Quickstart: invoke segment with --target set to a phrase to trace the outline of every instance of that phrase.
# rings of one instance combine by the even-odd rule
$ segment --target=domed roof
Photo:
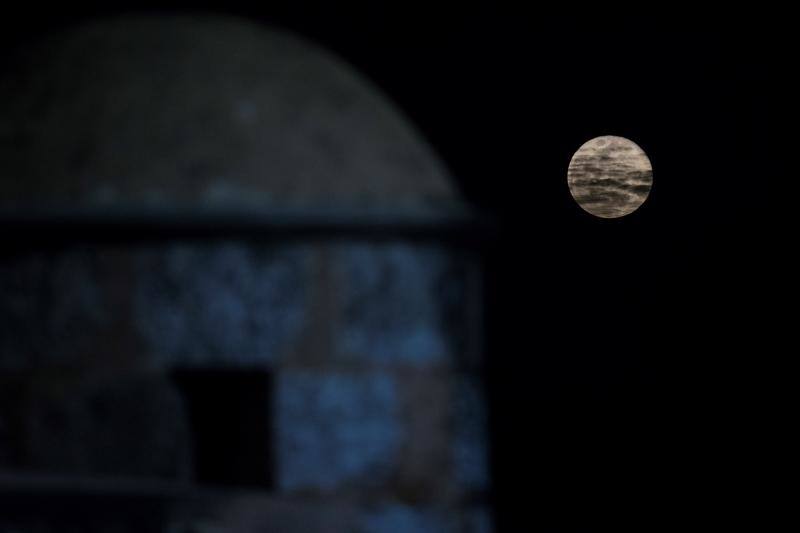
[[[100,211],[185,209],[202,212],[220,209],[298,210],[438,211],[461,203],[443,165],[410,124],[378,90],[336,57],[294,36],[239,19],[211,16],[138,16],[96,21],[58,34],[12,57],[0,82],[0,212],[47,209]]]

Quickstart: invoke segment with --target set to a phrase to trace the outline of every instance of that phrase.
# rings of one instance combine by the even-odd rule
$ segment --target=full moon
[[[593,215],[603,218],[617,218],[630,214],[641,206],[648,197],[653,181],[653,170],[649,159],[643,150],[635,143],[623,137],[613,136],[600,136],[592,139],[583,144],[574,154],[568,167],[568,183],[571,194],[581,208]]]

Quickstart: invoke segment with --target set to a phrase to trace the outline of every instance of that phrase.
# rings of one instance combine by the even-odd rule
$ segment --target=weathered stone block
[[[490,513],[484,508],[461,508],[422,506],[413,506],[396,503],[386,503],[365,511],[356,529],[360,533],[491,533],[493,529]]]
[[[143,340],[145,350],[161,364],[186,366],[201,365],[262,366],[274,362],[301,331],[306,317],[306,289],[310,282],[309,266],[310,258],[309,249],[300,247],[260,248],[237,243],[208,245],[172,245],[140,252],[137,257],[138,280],[135,297],[135,325]]]
[[[387,504],[364,513],[359,529],[359,533],[405,533],[409,532],[422,533],[461,533],[456,515],[443,509],[433,509],[397,504]]]
[[[452,417],[453,403],[449,376],[443,373],[424,370],[416,370],[395,374],[401,394],[403,419],[407,429],[402,443],[401,466],[394,480],[394,488],[398,497],[408,501],[448,501],[454,492],[451,460],[453,442],[450,424]]]
[[[464,526],[464,533],[490,533],[494,530],[492,517],[488,508],[484,507],[476,507],[465,512],[463,516]]]
[[[18,467],[63,474],[149,477],[190,478],[192,465],[192,446],[181,398],[167,381],[157,377],[96,382],[51,376],[33,381],[24,411],[24,463]]]
[[[24,254],[0,260],[0,364],[2,368],[27,368],[47,360],[49,364],[70,365],[81,359],[85,359],[94,351],[98,331],[108,327],[111,310],[97,281],[99,273],[98,257],[87,249],[66,252],[36,253]]]
[[[427,366],[448,364],[465,349],[459,340],[468,334],[467,309],[467,274],[469,267],[463,259],[437,246],[405,243],[377,244],[344,244],[336,253],[336,268],[341,291],[342,323],[340,334],[336,341],[337,352],[342,356],[387,364],[397,363],[418,366]]]
[[[329,491],[356,485],[362,489],[384,485],[393,473],[404,431],[399,415],[398,394],[394,380],[388,375],[373,373],[350,374],[297,371],[280,372],[276,380],[274,415],[276,446],[277,489],[285,491]]]
[[[284,497],[265,494],[249,493],[212,501],[205,499],[176,510],[166,533],[262,533],[267,532],[290,533],[354,533],[354,524],[358,515],[358,508],[351,501],[339,499],[317,499]]]
[[[235,18],[160,15],[156,17],[131,16],[85,24],[18,51],[12,46],[7,58],[14,66],[0,80],[0,209],[48,205],[115,208],[122,206],[273,209],[342,207],[396,209],[432,212],[458,204],[460,199],[441,161],[395,108],[342,61],[294,36]]]
[[[257,533],[265,531],[287,533],[489,533],[493,530],[490,512],[486,507],[476,506],[409,505],[395,501],[382,500],[367,504],[359,503],[359,498],[315,499],[252,494],[214,501],[204,500],[176,510],[172,522],[166,530],[169,533]]]
[[[453,452],[452,461],[455,480],[461,490],[468,491],[477,491],[486,490],[489,484],[488,427],[486,402],[481,383],[477,378],[469,376],[458,376],[455,381],[454,392],[454,419]]]
[[[273,362],[301,331],[305,320],[311,256],[308,247],[290,246],[271,248],[233,242],[196,245],[177,243],[153,247],[125,249],[100,247],[82,247],[68,251],[38,252],[0,260],[0,269],[0,368],[10,369],[43,366],[113,366],[112,359],[119,358],[118,365],[140,367],[148,357],[158,366],[227,365],[239,366],[262,365]]]

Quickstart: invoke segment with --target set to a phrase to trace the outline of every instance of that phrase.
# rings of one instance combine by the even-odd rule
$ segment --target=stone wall
[[[326,520],[322,531],[398,532],[402,531],[489,532],[486,412],[480,373],[481,340],[480,263],[474,251],[428,243],[337,241],[287,243],[217,240],[143,243],[123,246],[93,245],[5,252],[0,264],[0,470],[90,477],[160,479],[192,485],[237,482],[198,475],[198,456],[208,460],[207,434],[198,434],[193,421],[220,418],[210,411],[238,404],[214,396],[233,393],[231,387],[215,387],[214,372],[264,375],[265,384],[263,409],[231,414],[242,431],[228,452],[245,454],[243,464],[270,465],[251,492],[273,503],[250,507],[242,497],[202,507],[206,517],[198,520],[196,512],[176,512],[171,528],[191,528],[204,521],[221,530],[252,531],[296,514],[324,517],[333,501],[341,528]],[[175,375],[206,375],[199,392],[188,394]],[[308,525],[280,531],[317,531]]]
[[[190,239],[160,232],[165,221],[281,218],[311,220],[351,217],[366,228],[369,220],[405,220],[426,228],[430,220],[469,212],[442,162],[393,103],[343,61],[297,36],[236,18],[185,14],[128,16],[86,21],[13,49],[0,88],[0,218],[60,235],[44,244],[16,238],[0,254],[0,526],[10,518],[7,495],[36,500],[30,510],[60,508],[81,524],[55,529],[83,531],[399,532],[403,531],[474,532],[488,530],[485,402],[481,380],[480,263],[474,251],[427,241],[322,239]],[[78,218],[104,234],[106,244],[81,243],[80,223],[63,231],[58,222]],[[52,531],[45,522],[33,520],[9,530]],[[131,520],[133,501],[157,508]],[[111,218],[130,232],[117,237]],[[76,485],[89,482],[89,491],[74,495]],[[140,236],[141,225],[151,227],[150,237]]]

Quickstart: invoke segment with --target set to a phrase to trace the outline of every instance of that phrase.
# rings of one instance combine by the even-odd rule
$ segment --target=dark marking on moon
[[[648,157],[640,147],[626,138],[615,136],[602,136],[590,140],[582,145],[572,157],[568,170],[568,183],[571,194],[578,204],[589,213],[602,218],[618,218],[631,213],[640,207],[648,197],[653,181],[653,170]]]

